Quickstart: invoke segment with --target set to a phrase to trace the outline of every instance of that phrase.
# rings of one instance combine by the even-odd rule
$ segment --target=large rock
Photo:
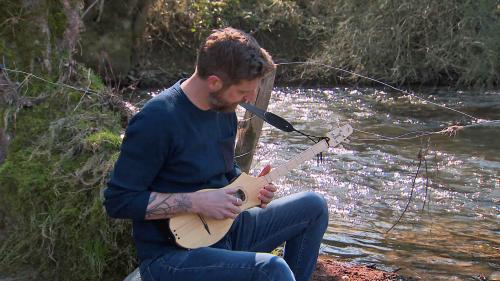
[[[124,80],[131,69],[136,59],[136,50],[140,47],[145,29],[147,15],[151,0],[126,0],[122,1],[97,1],[103,4],[96,4],[96,1],[86,1],[86,12],[83,18],[85,28],[81,35],[81,48],[78,59],[99,72],[102,75],[111,80],[116,82]]]

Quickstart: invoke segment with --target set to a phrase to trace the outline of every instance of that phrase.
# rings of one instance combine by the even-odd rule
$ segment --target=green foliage
[[[9,1],[3,0],[1,4],[2,8],[0,16],[0,50],[5,49],[9,51],[1,52],[4,62],[10,67],[34,72],[50,74],[54,72],[55,68],[51,65],[52,59],[57,58],[57,46],[58,42],[61,38],[66,26],[66,21],[61,2],[53,0],[32,1],[28,2],[19,0]]]
[[[332,65],[392,83],[458,84],[463,86],[474,85],[491,87],[500,81],[500,49],[500,22],[495,13],[495,1],[406,1],[382,0],[367,2],[337,0],[334,5],[335,9],[330,8],[328,17],[319,17],[329,34],[309,58],[310,60]],[[337,72],[325,72],[325,68],[313,67],[301,71],[302,77],[313,79],[326,79],[331,75],[346,76]],[[348,78],[358,80],[357,76]]]
[[[48,12],[47,23],[50,30],[51,42],[55,46],[58,41],[63,38],[63,34],[66,28],[67,21],[66,16],[63,9],[61,1],[51,0],[47,0],[47,8]]]
[[[149,39],[152,45],[168,49],[173,53],[181,47],[183,52],[190,50],[191,57],[201,40],[214,28],[233,26],[251,32],[265,48],[279,61],[306,61],[330,65],[395,84],[439,84],[463,86],[482,86],[491,87],[499,84],[500,78],[500,21],[497,11],[497,0],[463,1],[459,0],[445,1],[378,0],[374,1],[330,0],[299,1],[281,0],[174,1],[156,0],[148,28]],[[278,77],[282,82],[307,81],[338,81],[342,79],[365,83],[370,82],[344,73],[329,70],[325,67],[308,65],[301,67],[284,66],[279,69]]]
[[[117,151],[121,144],[121,138],[116,134],[106,130],[105,131],[97,132],[88,136],[85,140],[85,145],[90,151],[96,152],[102,149],[113,149]]]
[[[134,250],[130,235],[130,222],[108,219],[102,205],[101,193],[109,173],[117,157],[121,140],[120,115],[107,108],[102,99],[103,94],[89,95],[44,83],[26,83],[30,97],[48,96],[41,104],[20,110],[12,120],[16,134],[9,148],[7,160],[0,168],[0,204],[9,225],[7,239],[0,244],[0,272],[14,271],[26,264],[34,265],[45,278],[52,280],[113,280],[121,278],[134,267]],[[77,77],[83,84],[96,78],[83,70]],[[102,85],[100,81],[95,80],[95,86]]]

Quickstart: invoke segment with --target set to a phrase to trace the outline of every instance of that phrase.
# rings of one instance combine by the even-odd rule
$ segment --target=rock
[[[139,268],[136,268],[133,272],[128,275],[123,281],[142,281],[140,274]]]

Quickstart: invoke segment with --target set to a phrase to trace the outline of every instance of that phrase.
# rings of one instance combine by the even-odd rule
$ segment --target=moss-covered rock
[[[79,60],[91,67],[110,80],[117,82],[126,80],[128,75],[136,61],[136,53],[141,47],[144,38],[145,22],[148,12],[148,8],[152,1],[150,0],[126,0],[128,1],[103,2],[103,5],[89,6],[95,1],[89,1],[88,11],[83,19],[85,28],[81,35],[81,48],[79,52]]]
[[[9,1],[3,0],[0,5],[2,6],[2,13],[0,13],[0,21],[2,24],[0,27],[0,52],[8,67],[20,69],[26,71],[44,73],[49,74],[58,69],[53,60],[59,55],[57,45],[63,34],[66,24],[66,19],[60,1],[47,0],[35,1],[19,0]]]

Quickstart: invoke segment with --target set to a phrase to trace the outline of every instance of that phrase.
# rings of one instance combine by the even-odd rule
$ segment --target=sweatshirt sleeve
[[[165,127],[167,125],[164,118],[161,113],[161,109],[153,105],[144,109],[132,118],[126,130],[125,136],[122,143],[119,157],[116,163],[104,194],[104,205],[109,216],[116,218],[122,218],[138,220],[144,219],[147,206],[151,191],[148,189],[163,165],[168,153],[168,146],[169,142]]]

